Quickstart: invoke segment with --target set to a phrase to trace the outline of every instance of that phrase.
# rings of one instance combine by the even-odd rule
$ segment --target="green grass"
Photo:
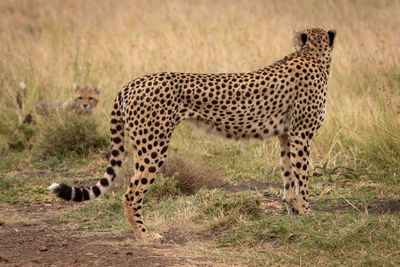
[[[330,265],[366,265],[370,266],[377,265],[396,265],[400,262],[399,258],[385,259],[387,256],[398,253],[400,249],[399,233],[400,227],[398,223],[399,215],[368,215],[360,213],[350,213],[345,215],[327,214],[317,214],[299,217],[279,216],[265,216],[250,224],[241,226],[225,232],[218,241],[221,246],[236,246],[245,247],[249,246],[269,248],[272,244],[274,248],[269,250],[258,258],[274,258],[277,263],[298,265],[305,261],[309,265],[319,264],[322,260]]]
[[[49,179],[44,177],[38,177],[36,176],[29,178],[29,180],[24,177],[19,177],[15,175],[5,174],[0,174],[0,203],[6,203],[17,207],[22,206],[36,204],[51,203],[55,201],[54,197],[50,196],[46,186],[46,182],[49,183]]]
[[[178,186],[178,180],[173,177],[165,178],[161,175],[159,175],[154,183],[146,194],[145,203],[151,200],[151,203],[158,202],[161,200],[177,196],[182,195],[182,193]]]
[[[108,195],[99,201],[82,204],[73,204],[78,207],[60,216],[52,219],[62,223],[75,223],[82,227],[87,227],[92,230],[98,231],[129,232],[131,227],[125,218],[123,211],[121,199],[122,199],[122,193],[118,194]]]

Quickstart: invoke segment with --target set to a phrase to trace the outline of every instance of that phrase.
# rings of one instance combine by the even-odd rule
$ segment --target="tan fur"
[[[226,73],[218,74],[176,73],[170,72],[147,75],[136,79],[129,83],[118,93],[111,116],[110,127],[112,143],[112,156],[104,176],[95,186],[88,188],[75,188],[64,184],[51,186],[50,190],[58,196],[68,200],[81,201],[100,196],[109,189],[120,169],[124,152],[124,137],[126,133],[134,150],[135,172],[123,197],[124,212],[138,239],[153,239],[160,236],[148,234],[142,219],[143,196],[154,182],[157,174],[165,162],[172,133],[177,125],[184,120],[199,120],[201,126],[207,123],[207,128],[229,138],[239,139],[279,137],[281,152],[281,167],[284,184],[284,201],[290,214],[302,214],[310,212],[309,203],[308,169],[310,157],[310,140],[321,126],[325,116],[327,85],[335,32],[318,29],[309,29],[295,35],[295,52],[267,67],[250,73]]]

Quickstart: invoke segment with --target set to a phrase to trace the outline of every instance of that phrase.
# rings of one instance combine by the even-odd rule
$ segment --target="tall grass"
[[[142,1],[67,1],[57,0],[53,1],[3,0],[0,4],[0,126],[4,128],[20,121],[14,104],[19,81],[23,80],[27,85],[28,93],[24,109],[28,112],[40,99],[58,99],[63,100],[72,95],[71,83],[100,85],[103,89],[101,106],[96,110],[98,116],[108,116],[115,93],[129,80],[145,74],[163,71],[196,72],[245,72],[255,70],[268,65],[294,50],[292,45],[293,31],[311,27],[334,28],[338,30],[333,57],[331,78],[329,82],[328,111],[325,123],[314,141],[313,151],[314,165],[326,163],[330,166],[343,165],[371,170],[375,172],[387,170],[398,171],[400,167],[400,113],[400,36],[398,32],[400,25],[400,1],[293,1],[247,1],[243,0],[165,1],[158,0]],[[1,146],[6,147],[7,131],[1,131]],[[106,132],[108,120],[104,119],[101,128]]]

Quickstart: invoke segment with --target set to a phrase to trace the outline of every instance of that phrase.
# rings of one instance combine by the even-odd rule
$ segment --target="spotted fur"
[[[109,189],[120,168],[124,152],[124,128],[135,152],[135,172],[122,199],[125,213],[137,238],[148,237],[142,218],[142,207],[144,195],[155,180],[156,176],[166,159],[171,136],[176,126],[185,119],[197,120],[219,133],[229,138],[239,139],[254,138],[263,139],[275,136],[279,138],[281,150],[281,167],[284,184],[284,193],[283,200],[286,204],[289,213],[300,214],[309,212],[308,170],[310,150],[310,140],[320,127],[325,116],[327,86],[332,52],[336,32],[319,29],[310,29],[295,34],[294,42],[296,51],[268,67],[249,73],[215,74],[180,73],[163,73],[148,75],[134,80],[126,85],[116,98],[111,116],[112,155],[105,174],[95,186],[88,188],[80,188],[54,184],[49,189],[58,196],[67,200],[79,201],[93,199],[102,195]]]

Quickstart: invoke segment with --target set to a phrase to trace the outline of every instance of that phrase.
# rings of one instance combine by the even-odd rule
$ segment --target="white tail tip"
[[[52,184],[48,187],[48,189],[49,191],[54,194],[55,193],[55,189],[60,185],[58,183],[54,183]]]

